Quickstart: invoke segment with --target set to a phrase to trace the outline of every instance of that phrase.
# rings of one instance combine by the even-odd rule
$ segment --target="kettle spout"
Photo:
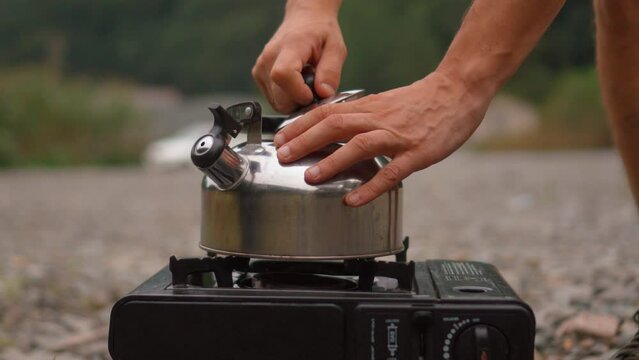
[[[236,136],[241,127],[225,109],[218,105],[210,108],[215,118],[215,122],[213,128],[206,134],[200,137],[194,144],[191,150],[191,160],[196,167],[216,183],[221,190],[227,190],[232,188],[239,183],[247,171],[248,167],[247,161],[228,146],[230,136]]]
[[[191,159],[195,166],[212,180],[213,180],[220,189],[225,190],[233,188],[244,176],[248,168],[247,161],[241,156],[224,144],[224,139],[208,134],[198,139],[194,145],[191,152]],[[215,146],[221,142],[221,146]]]

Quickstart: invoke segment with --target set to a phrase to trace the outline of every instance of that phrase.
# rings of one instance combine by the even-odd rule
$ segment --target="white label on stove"
[[[386,319],[387,328],[387,348],[389,352],[389,356],[386,360],[396,360],[396,356],[399,346],[398,339],[399,319]]]

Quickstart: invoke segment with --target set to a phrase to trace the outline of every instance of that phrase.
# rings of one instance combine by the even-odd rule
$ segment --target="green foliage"
[[[232,91],[256,91],[249,72],[257,56],[282,19],[285,0],[191,0],[187,1],[169,0],[2,0],[0,4],[0,66],[14,65],[29,61],[62,63],[66,72],[108,76],[112,74],[129,77],[141,82],[174,85],[187,92]],[[432,70],[443,56],[459,25],[470,0],[348,0],[343,3],[340,20],[350,53],[343,74],[343,87],[363,87],[373,92],[411,83]],[[571,0],[566,5],[537,48],[508,86],[508,91],[540,103],[555,76],[573,66],[593,65],[592,2]]]
[[[283,18],[285,0],[188,0],[1,0],[0,5],[0,67],[13,67],[28,63],[44,63],[64,74],[130,78],[139,82],[174,86],[186,92],[257,91],[249,73],[254,61]],[[341,88],[360,87],[375,92],[411,83],[434,69],[442,59],[472,0],[348,0],[343,3],[340,19],[349,54],[343,73]],[[98,104],[103,92],[93,85],[76,81],[68,85],[59,84],[49,75],[24,72],[17,75],[2,74],[0,122],[0,165],[26,160],[42,163],[76,163],[90,161],[84,153],[62,150],[67,148],[80,149],[97,139],[96,133],[116,139],[128,133],[118,130],[136,124],[132,111],[121,102],[111,108]],[[561,144],[580,146],[609,144],[609,136],[603,122],[596,91],[596,81],[593,70],[572,72],[573,68],[588,68],[594,65],[593,13],[591,1],[570,0],[565,6],[531,55],[504,90],[543,107],[542,136],[516,140],[515,147],[555,147]],[[122,149],[107,156],[108,150],[100,148],[102,162],[135,158],[140,145],[133,145],[130,132],[125,139],[106,141],[121,144]],[[48,152],[38,152],[35,146],[25,150],[24,138],[48,142]],[[18,87],[11,90],[10,81]]]
[[[594,65],[594,15],[591,1],[572,0],[566,2],[564,6],[539,43],[518,71],[506,86],[507,91],[521,97],[533,101],[538,104],[544,101],[549,90],[553,85],[557,77],[563,72],[576,67],[586,67]]]
[[[408,1],[380,0],[375,1],[375,6],[371,6],[368,0],[350,0],[344,2],[341,12],[340,21],[349,52],[343,73],[342,87],[346,88],[361,87],[373,92],[409,84],[424,76],[435,68],[441,59],[460,24],[465,10],[471,2],[467,0],[452,0]]]
[[[91,0],[2,0],[0,4],[0,65],[14,65],[26,61],[56,61],[53,48],[63,46],[62,62],[66,72],[108,76],[113,74],[132,78],[145,83],[170,84],[189,92],[206,91],[230,91],[254,89],[250,73],[253,63],[281,19],[283,14],[283,1],[247,0],[243,1],[179,0]]]
[[[62,82],[51,72],[38,68],[8,70],[0,73],[0,166],[26,165],[118,164],[136,162],[146,142],[146,132],[144,124],[140,117],[129,105],[123,94],[123,87],[118,85],[100,86],[85,81],[75,80]]]

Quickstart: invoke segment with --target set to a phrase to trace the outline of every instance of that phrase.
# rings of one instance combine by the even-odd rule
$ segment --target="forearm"
[[[619,152],[623,160],[639,207],[639,39],[639,0],[595,0],[597,32],[597,60],[603,99],[606,106],[607,116],[612,129]]]
[[[462,81],[468,89],[480,93],[485,96],[491,96],[512,76],[535,45],[564,4],[565,0],[475,0],[464,20],[460,29],[437,70],[454,79]]]
[[[285,14],[285,18],[288,17],[295,16],[301,13],[310,13],[316,15],[327,15],[337,17],[339,10],[341,6],[342,0],[288,0],[286,5]]]

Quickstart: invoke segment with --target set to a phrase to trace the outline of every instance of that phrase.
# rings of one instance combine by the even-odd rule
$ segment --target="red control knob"
[[[467,329],[461,333],[455,342],[454,347],[454,360],[508,360],[509,348],[506,338],[501,332],[492,326],[484,325],[476,325]]]

